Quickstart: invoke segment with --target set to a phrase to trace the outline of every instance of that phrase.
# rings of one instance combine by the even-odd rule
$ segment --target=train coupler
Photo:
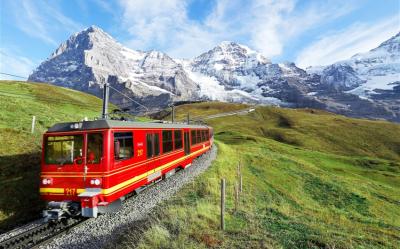
[[[47,209],[43,211],[43,215],[45,222],[54,221],[59,221],[66,218],[78,216],[80,214],[79,205],[78,203],[70,202],[72,201],[64,202],[60,202],[52,201],[48,203]]]

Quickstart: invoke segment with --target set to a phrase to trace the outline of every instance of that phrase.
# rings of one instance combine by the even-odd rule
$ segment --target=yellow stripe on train
[[[181,158],[175,160],[166,164],[139,175],[119,184],[107,189],[102,189],[101,192],[104,195],[110,195],[111,193],[116,192],[138,181],[142,180],[148,176],[154,173],[169,167],[186,159],[191,156],[192,156],[196,155],[208,149],[210,147],[208,146],[204,148],[191,154]],[[40,193],[43,194],[49,194],[47,193],[56,194],[64,194],[64,188],[40,188]],[[81,193],[85,191],[85,189],[77,189],[77,194]]]

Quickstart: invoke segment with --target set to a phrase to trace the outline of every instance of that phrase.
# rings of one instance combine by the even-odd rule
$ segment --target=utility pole
[[[190,115],[191,114],[187,113],[187,124],[191,123],[190,122]]]
[[[108,119],[108,110],[109,94],[109,84],[107,83],[106,82],[103,86],[103,102],[102,115],[102,119]]]
[[[174,123],[175,119],[175,107],[173,103],[171,104],[172,112],[172,123]]]

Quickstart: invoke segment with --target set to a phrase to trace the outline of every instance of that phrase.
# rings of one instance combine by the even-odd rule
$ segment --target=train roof
[[[194,125],[178,123],[168,123],[146,122],[123,121],[117,120],[97,120],[93,121],[85,121],[75,122],[59,123],[54,125],[48,129],[48,132],[56,132],[77,131],[97,129],[122,128],[151,128],[155,129],[160,128],[178,128],[176,129],[183,128],[189,128],[200,129],[209,128],[208,126],[202,125]]]

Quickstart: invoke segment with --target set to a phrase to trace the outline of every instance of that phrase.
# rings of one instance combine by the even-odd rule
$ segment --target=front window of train
[[[83,139],[83,135],[71,135],[69,136],[51,136],[47,137],[45,145],[45,160],[46,164],[55,164],[60,165],[77,163],[81,163],[82,157]]]

